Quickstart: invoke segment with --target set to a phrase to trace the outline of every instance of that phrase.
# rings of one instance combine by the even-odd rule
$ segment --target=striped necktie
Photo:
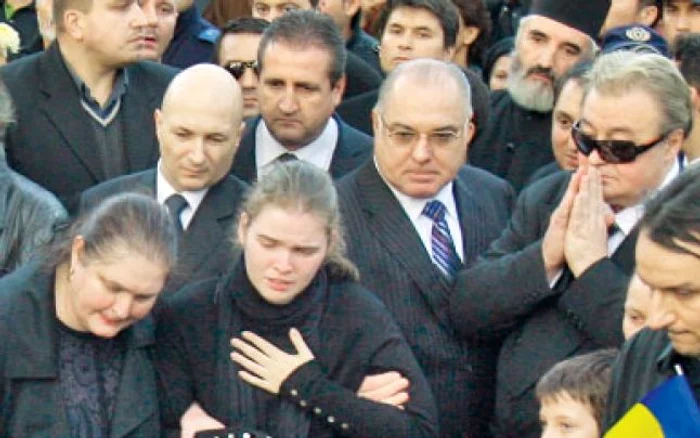
[[[432,257],[433,262],[448,278],[452,279],[455,275],[461,266],[461,262],[455,248],[445,217],[446,209],[444,204],[436,199],[427,203],[424,208],[422,214],[430,218],[433,222],[431,235]]]

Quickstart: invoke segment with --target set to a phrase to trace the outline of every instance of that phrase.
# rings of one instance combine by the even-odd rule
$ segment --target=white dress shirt
[[[183,230],[187,229],[195,214],[207,193],[209,188],[196,191],[187,191],[177,192],[167,180],[161,170],[161,163],[159,159],[157,169],[156,192],[156,198],[159,204],[164,205],[166,200],[172,195],[178,193],[184,197],[188,204],[179,215]]]

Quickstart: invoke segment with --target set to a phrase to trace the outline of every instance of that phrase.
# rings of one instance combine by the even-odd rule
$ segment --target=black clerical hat
[[[596,39],[605,20],[610,6],[610,0],[533,0],[529,13],[544,16],[578,30]]]

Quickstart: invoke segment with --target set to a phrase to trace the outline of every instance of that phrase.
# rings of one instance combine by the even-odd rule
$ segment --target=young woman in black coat
[[[238,436],[246,432],[256,436],[295,437],[437,437],[436,410],[429,387],[417,363],[390,314],[375,297],[356,282],[357,270],[344,256],[335,189],[329,176],[314,166],[298,161],[279,165],[255,184],[242,208],[236,231],[237,240],[244,256],[227,277],[196,283],[181,291],[165,304],[157,333],[157,361],[165,426],[178,436],[182,427],[187,437],[206,429],[219,429],[199,436]],[[395,370],[411,383],[405,397],[379,403],[357,394],[366,376]]]
[[[4,277],[0,282],[0,437],[59,437],[80,438],[117,437],[159,437],[160,428],[155,376],[151,360],[154,327],[147,318],[175,261],[176,233],[170,217],[155,200],[142,195],[128,194],[109,199],[77,220],[56,243],[48,254]]]

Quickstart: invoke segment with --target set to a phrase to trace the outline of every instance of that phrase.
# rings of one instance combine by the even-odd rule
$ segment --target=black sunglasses
[[[589,156],[596,149],[600,156],[605,162],[617,164],[618,163],[629,163],[634,161],[640,155],[661,143],[667,138],[668,133],[664,134],[656,140],[644,145],[636,145],[634,142],[626,140],[597,140],[582,132],[580,128],[580,121],[577,121],[572,128],[572,136],[578,150],[584,155]]]
[[[231,62],[224,68],[238,81],[243,75],[246,69],[252,69],[255,75],[257,76],[259,72],[257,59],[250,61],[237,61]]]

